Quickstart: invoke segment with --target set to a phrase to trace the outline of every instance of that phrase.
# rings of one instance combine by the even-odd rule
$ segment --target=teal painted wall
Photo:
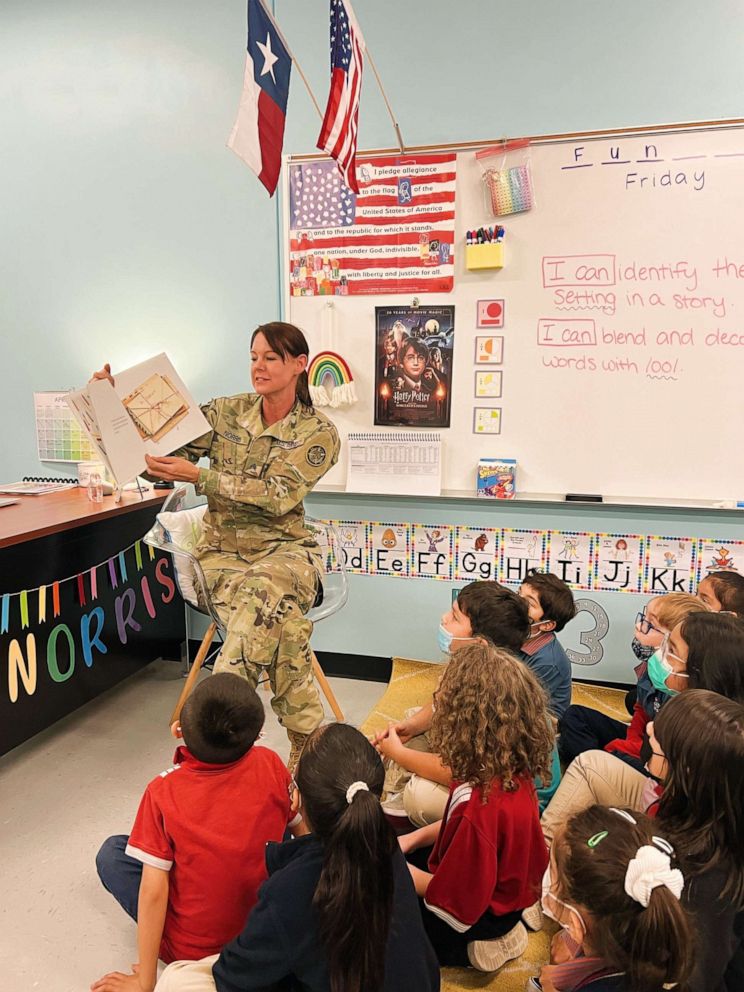
[[[244,390],[248,377],[248,331],[277,312],[275,206],[253,175],[225,145],[238,106],[245,58],[245,0],[225,0],[209,5],[193,0],[117,3],[107,0],[41,1],[31,4],[6,0],[0,5],[0,322],[0,422],[13,427],[2,443],[2,476],[9,481],[25,474],[75,474],[75,466],[37,462],[32,392],[80,386],[105,359],[118,369],[165,349],[198,399]]]
[[[252,175],[225,147],[240,93],[244,55],[245,0],[205,4],[196,0],[26,2],[6,0],[0,6],[0,232],[0,416],[5,426],[2,473],[8,480],[32,471],[65,471],[59,464],[37,464],[31,392],[80,385],[102,360],[121,368],[157,350],[167,350],[198,399],[243,389],[247,378],[247,330],[278,311],[276,208]],[[704,10],[689,0],[672,4],[631,0],[621,5],[582,0],[525,3],[357,0],[356,11],[409,144],[733,116],[741,112],[744,82],[741,54],[744,8],[733,0],[714,0]],[[317,648],[435,657],[436,623],[450,596],[446,583],[353,577],[351,602],[342,613],[317,628]],[[514,508],[501,520],[503,525],[605,529],[742,538],[735,516],[628,513]],[[327,4],[324,0],[276,0],[279,20],[323,105],[328,85]],[[384,500],[374,502],[314,496],[311,511],[344,518],[467,522],[483,515],[477,506]],[[290,100],[286,151],[312,151],[320,125],[296,76]],[[366,73],[359,139],[363,147],[390,145],[393,132],[370,73]],[[613,621],[606,653],[624,666],[637,597],[606,596]],[[595,677],[615,678],[615,663]]]

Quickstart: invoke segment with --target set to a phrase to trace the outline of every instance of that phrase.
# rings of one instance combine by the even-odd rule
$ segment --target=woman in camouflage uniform
[[[312,625],[305,615],[315,601],[320,582],[321,553],[305,523],[303,499],[337,460],[340,446],[336,427],[312,406],[307,380],[308,344],[301,330],[290,324],[275,322],[258,327],[251,340],[251,377],[255,392],[213,400],[201,408],[212,430],[170,457],[147,457],[149,475],[162,480],[190,482],[209,499],[204,531],[196,551],[207,580],[212,600],[228,630],[214,669],[244,676],[255,685],[263,671],[268,671],[273,696],[272,706],[291,741],[290,767],[294,765],[306,738],[323,720],[323,707],[312,677],[309,641]],[[209,459],[209,468],[198,468],[194,463],[204,456]],[[111,378],[108,366],[95,376]]]

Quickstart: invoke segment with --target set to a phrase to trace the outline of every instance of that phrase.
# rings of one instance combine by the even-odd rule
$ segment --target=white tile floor
[[[171,762],[174,744],[168,733],[168,717],[181,688],[180,664],[161,660],[0,759],[0,989],[4,992],[84,992],[96,978],[111,970],[126,970],[136,958],[135,928],[98,881],[93,860],[98,847],[110,833],[128,833],[145,784]],[[385,690],[384,684],[342,679],[330,679],[348,722],[359,725]],[[264,743],[286,758],[289,744],[269,705],[270,694],[259,691],[267,710]]]

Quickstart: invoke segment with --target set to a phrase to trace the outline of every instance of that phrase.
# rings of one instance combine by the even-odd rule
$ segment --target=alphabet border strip
[[[712,572],[724,570],[744,572],[744,541],[682,536],[677,537],[614,532],[590,532],[546,529],[498,528],[474,525],[436,525],[419,523],[335,520],[329,522],[346,536],[346,544],[342,541],[347,571],[354,574],[461,582],[471,579],[491,579],[510,585],[520,584],[530,568],[552,568],[574,590],[654,595],[674,591],[693,592],[700,580]],[[416,547],[416,539],[421,533],[434,535],[438,530],[441,546],[436,552]],[[566,547],[566,538],[577,538],[578,557],[561,558],[555,550],[559,541]],[[387,530],[399,534],[394,547],[381,544]],[[534,548],[524,540],[527,534],[538,536]],[[525,543],[525,555],[510,545]],[[664,542],[671,547],[664,552]]]

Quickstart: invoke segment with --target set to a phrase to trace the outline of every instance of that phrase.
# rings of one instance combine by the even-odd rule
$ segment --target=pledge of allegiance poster
[[[450,426],[454,324],[454,306],[396,307],[376,307],[375,356],[375,425],[431,428]]]

